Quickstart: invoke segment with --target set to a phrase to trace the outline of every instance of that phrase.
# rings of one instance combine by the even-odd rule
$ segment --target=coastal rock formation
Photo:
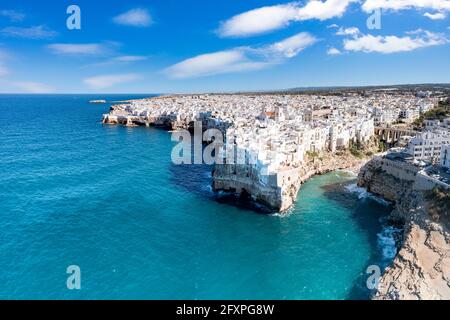
[[[155,126],[177,131],[184,129],[199,134],[203,143],[217,142],[219,146],[215,154],[220,155],[220,161],[214,162],[213,187],[214,191],[224,191],[247,197],[275,211],[284,213],[295,203],[300,186],[312,176],[340,169],[346,169],[356,166],[366,155],[362,150],[369,151],[367,147],[379,146],[374,143],[374,120],[368,115],[337,106],[333,109],[320,98],[316,107],[302,107],[303,98],[294,96],[270,95],[185,95],[181,96],[166,96],[149,99],[133,100],[123,104],[111,106],[109,113],[103,115],[103,124],[119,124],[129,126]]]
[[[376,157],[361,168],[358,178],[358,186],[366,188],[368,192],[381,197],[389,201],[395,202],[400,199],[409,188],[408,183],[400,180],[391,175],[387,174],[382,170],[379,162]]]
[[[293,181],[283,187],[277,186],[276,179],[277,179],[276,175],[269,176],[269,184],[263,183],[256,178],[244,175],[240,177],[239,173],[232,172],[234,170],[226,166],[216,165],[213,176],[213,189],[216,191],[220,191],[231,192],[241,196],[244,195],[249,195],[252,201],[262,204],[269,208],[271,210],[282,212],[290,208],[293,204],[297,195],[300,185],[300,181],[298,180]]]
[[[347,151],[342,151],[339,153],[323,153],[314,157],[310,157],[302,167],[281,171],[276,174],[267,176],[265,182],[261,181],[261,177],[257,173],[253,173],[242,166],[238,165],[216,165],[213,175],[213,189],[216,191],[232,192],[238,195],[249,194],[254,202],[260,203],[273,210],[283,213],[292,207],[296,201],[298,193],[302,185],[309,179],[314,176],[328,173],[337,170],[350,169],[357,172],[368,159],[355,157]]]
[[[379,159],[375,158],[361,169],[358,180],[358,185],[365,188],[369,191],[388,200],[395,202],[395,210],[391,213],[391,218],[404,223],[404,237],[401,249],[391,266],[386,269],[373,298],[379,300],[450,299],[450,235],[447,223],[439,218],[447,208],[434,208],[436,201],[430,198],[427,192],[415,190],[412,182],[401,180],[383,171]]]
[[[442,229],[442,226],[435,224],[427,224],[423,227],[412,222],[408,227],[403,245],[398,255],[395,259],[392,266],[388,267],[380,282],[377,292],[373,299],[382,300],[421,300],[450,299],[450,242],[449,233]]]

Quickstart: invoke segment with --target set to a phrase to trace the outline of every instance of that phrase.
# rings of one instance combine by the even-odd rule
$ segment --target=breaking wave
[[[374,195],[369,192],[364,188],[360,187],[358,187],[356,183],[355,183],[348,185],[345,187],[349,192],[357,194],[359,199],[361,200],[366,199],[370,199],[379,203],[380,204],[387,206],[391,205],[391,203],[390,202],[383,199]]]
[[[213,194],[213,190],[211,184],[207,184],[209,185],[204,185],[201,187],[202,191],[207,192],[209,194]]]
[[[399,246],[399,241],[403,233],[403,229],[394,226],[389,224],[386,219],[382,219],[383,228],[381,232],[377,234],[377,243],[379,247],[382,254],[383,260],[390,261],[395,258],[398,252]]]
[[[357,175],[355,172],[349,169],[341,169],[337,170],[337,172],[341,172],[349,175],[354,176],[356,177]]]

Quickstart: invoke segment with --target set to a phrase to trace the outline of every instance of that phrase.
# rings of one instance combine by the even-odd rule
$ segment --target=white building
[[[407,123],[411,123],[412,122],[419,117],[419,111],[415,109],[411,108],[402,108],[399,113],[399,118],[405,122]]]
[[[407,152],[413,156],[415,160],[431,162],[432,163],[438,162],[440,160],[442,147],[450,144],[450,137],[443,134],[427,131],[411,139],[410,143],[407,147]]]
[[[428,119],[424,121],[425,126],[426,130],[434,130],[439,129],[443,130],[450,129],[450,118],[446,118],[441,122],[440,120],[436,119]]]
[[[450,145],[444,145],[441,150],[440,166],[441,165],[450,169]]]
[[[427,130],[433,130],[437,128],[441,125],[440,121],[436,119],[437,120],[430,119],[426,119],[424,122],[426,131]]]
[[[374,134],[374,123],[373,119],[364,119],[366,120],[359,121],[357,124],[356,137],[358,142],[367,142]]]
[[[379,108],[375,108],[373,112],[374,125],[378,126],[388,124],[390,124],[394,122],[398,119],[399,115],[392,109],[387,109],[389,108],[383,109]]]

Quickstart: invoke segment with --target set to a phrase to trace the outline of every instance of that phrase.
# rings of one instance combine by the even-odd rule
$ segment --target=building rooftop
[[[425,173],[429,176],[447,184],[450,185],[450,168],[446,168],[441,166],[435,165],[429,167],[425,169]]]
[[[396,161],[400,161],[404,162],[413,163],[414,159],[415,158],[411,155],[405,152],[393,152],[385,155],[385,158],[389,160]]]

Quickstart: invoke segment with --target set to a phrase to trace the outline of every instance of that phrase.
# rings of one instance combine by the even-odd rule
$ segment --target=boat
[[[105,104],[106,102],[106,100],[90,100],[89,103],[94,104]]]

